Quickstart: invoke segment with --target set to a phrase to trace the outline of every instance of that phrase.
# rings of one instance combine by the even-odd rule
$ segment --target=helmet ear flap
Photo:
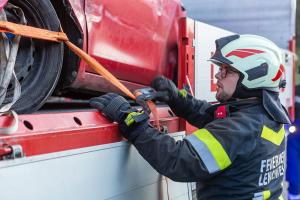
[[[232,96],[232,98],[239,98],[240,94],[242,91],[242,87],[244,87],[242,84],[243,78],[244,80],[244,75],[241,73],[239,73],[239,78],[237,83],[236,88]]]
[[[240,76],[236,86],[236,88],[232,96],[232,98],[247,99],[245,98],[257,97],[262,98],[262,89],[249,89],[245,86],[242,83],[242,82],[244,78],[244,74],[243,74],[239,72]]]

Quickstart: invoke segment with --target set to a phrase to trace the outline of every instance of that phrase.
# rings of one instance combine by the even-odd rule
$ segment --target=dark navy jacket
[[[282,187],[282,183],[285,169],[285,134],[283,124],[274,121],[267,113],[264,109],[260,100],[246,100],[234,102],[232,105],[226,107],[229,112],[227,117],[222,119],[216,119],[214,116],[216,107],[204,101],[197,100],[189,95],[185,98],[181,97],[170,104],[171,109],[177,116],[185,118],[188,122],[200,129],[186,137],[181,141],[176,141],[167,134],[162,134],[156,129],[147,124],[140,126],[136,126],[127,130],[128,139],[132,142],[139,152],[157,171],[175,181],[186,182],[197,182],[197,199],[228,199],[232,200],[237,199],[281,199]]]

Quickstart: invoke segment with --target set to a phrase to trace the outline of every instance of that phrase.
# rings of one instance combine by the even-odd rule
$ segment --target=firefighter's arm
[[[157,100],[167,103],[176,115],[185,119],[191,124],[201,129],[208,121],[204,118],[206,113],[204,112],[212,105],[204,101],[198,100],[192,97],[187,91],[183,90],[178,90],[174,83],[170,80],[162,76],[158,76],[152,81],[151,86],[157,91],[166,93],[166,95],[162,97],[158,97]]]
[[[175,141],[171,136],[164,134],[153,128],[146,123],[139,123],[127,129],[124,124],[120,126],[120,130],[127,139],[132,142],[142,156],[160,173],[176,181],[181,181],[185,182],[194,181],[202,181],[210,178],[230,167],[237,157],[243,155],[247,157],[255,149],[255,134],[260,126],[253,118],[246,118],[241,115],[236,117],[214,121],[210,123],[204,128],[198,130],[181,141]]]
[[[143,112],[132,109],[127,101],[122,97],[113,93],[109,93],[102,96],[91,99],[90,105],[96,108],[112,120],[118,122],[120,130],[124,137],[133,143],[141,155],[160,173],[176,181],[199,181],[211,178],[217,173],[229,167],[237,155],[241,154],[242,150],[249,152],[250,148],[245,148],[247,144],[254,144],[251,138],[253,134],[249,134],[243,130],[249,131],[249,126],[255,117],[245,119],[241,116],[238,116],[233,119],[228,119],[214,121],[208,124],[204,129],[200,129],[193,134],[180,141],[176,141],[168,135],[162,134],[156,129],[152,128],[148,123],[149,116]],[[257,128],[257,124],[254,124],[252,129]],[[250,126],[250,132],[252,131]]]
[[[119,123],[120,132],[124,135],[123,136],[134,144],[142,156],[160,173],[177,181],[198,181],[206,179],[213,175],[209,174],[207,169],[192,145],[186,140],[176,142],[173,138],[166,134],[162,134],[156,129],[150,126],[148,123],[149,116],[144,112],[135,110],[136,109],[130,107],[129,103],[122,97],[113,93],[109,93],[102,96],[90,99],[91,106],[97,109],[110,119]]]
[[[207,169],[192,145],[185,139],[181,141],[176,141],[169,135],[160,133],[158,130],[152,127],[147,122],[143,122],[133,126],[129,128],[124,124],[120,124],[120,130],[125,138],[132,142],[138,151],[147,162],[156,170],[161,174],[175,181],[182,182],[191,182],[207,180],[214,175],[209,173]]]
[[[210,107],[212,106],[212,105],[205,101],[200,100],[196,99],[189,94],[184,95],[186,96],[180,95],[178,97],[168,104],[171,109],[175,114],[176,116],[181,117],[188,121],[189,123],[198,128],[202,128],[204,126],[208,123],[207,119],[207,115],[205,111]]]

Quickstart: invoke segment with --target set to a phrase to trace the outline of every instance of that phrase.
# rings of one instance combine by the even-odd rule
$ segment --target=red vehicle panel
[[[2,9],[7,2],[9,0],[0,0],[0,11]]]
[[[87,40],[86,44],[88,53],[96,59],[126,85],[131,89],[145,85],[149,85],[150,81],[157,75],[162,74],[173,79],[173,75],[177,62],[178,19],[186,15],[183,11],[179,0],[148,1],[144,0],[131,0],[127,1],[107,0],[86,0],[85,5],[86,29],[84,20],[82,20],[82,16],[80,3],[72,0],[70,2],[83,30],[87,30],[84,34]],[[80,88],[104,91],[113,91],[114,89],[90,68],[84,64],[81,64],[76,80],[72,86],[76,88]]]
[[[21,1],[11,0],[10,3],[22,9],[29,25],[58,32],[60,25],[73,43],[91,55],[113,74],[131,90],[147,86],[156,75],[163,75],[176,80],[178,60],[178,20],[186,15],[179,0],[162,0],[158,1],[140,0],[129,0],[125,1],[113,0],[72,0],[66,1],[42,0],[38,3],[34,0]],[[75,91],[76,95],[71,98],[85,98],[83,91],[121,92],[95,72],[67,48],[58,43],[47,43],[47,45],[40,45],[41,41],[34,42],[23,37],[17,57],[18,63],[26,63],[26,66],[15,66],[15,70],[22,89],[22,96],[13,108],[19,113],[30,113],[40,108],[56,87],[55,94],[61,96]],[[19,18],[15,13],[7,8],[8,21],[15,21]],[[31,87],[35,89],[35,96],[28,95]],[[8,1],[0,0],[1,7]],[[14,87],[12,83],[10,88],[12,96]],[[36,101],[31,102],[29,96]],[[44,14],[50,12],[52,16]],[[44,73],[48,76],[43,78]]]

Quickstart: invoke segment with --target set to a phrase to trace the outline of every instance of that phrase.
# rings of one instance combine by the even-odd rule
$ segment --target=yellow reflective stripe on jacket
[[[281,195],[280,195],[278,200],[284,200],[283,196]]]
[[[178,91],[179,95],[185,98],[186,97],[188,93],[185,89],[182,89]]]
[[[135,122],[134,117],[139,115],[143,113],[137,112],[131,112],[131,114],[130,112],[124,121],[125,122],[127,126],[129,126]]]
[[[255,193],[253,198],[251,199],[254,200],[268,200],[270,198],[271,194],[270,190],[266,190],[262,192],[259,192]]]
[[[266,126],[264,126],[261,134],[261,137],[269,141],[278,146],[281,144],[285,136],[285,132],[284,127],[283,125],[282,128],[277,132],[274,131]]]
[[[266,200],[270,198],[271,194],[270,190],[267,190],[263,192],[263,200]]]
[[[205,144],[211,153],[217,164],[222,171],[224,169],[231,165],[231,161],[225,150],[218,140],[206,129],[201,129],[193,133],[197,138]]]

